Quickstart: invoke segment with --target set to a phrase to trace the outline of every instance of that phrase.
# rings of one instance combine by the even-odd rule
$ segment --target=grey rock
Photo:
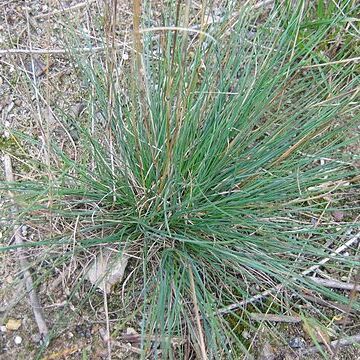
[[[301,337],[295,337],[291,339],[288,344],[289,344],[290,347],[294,349],[301,349],[305,348],[306,344],[305,340]]]

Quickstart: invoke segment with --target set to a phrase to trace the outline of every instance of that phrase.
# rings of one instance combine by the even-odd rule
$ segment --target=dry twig
[[[298,323],[302,321],[301,317],[297,316],[291,316],[275,314],[270,314],[254,313],[250,313],[250,318],[255,321],[262,322],[262,321],[277,322],[294,323]]]
[[[245,306],[252,303],[259,301],[273,293],[281,290],[285,286],[282,284],[278,284],[278,285],[265,291],[261,293],[239,302],[230,305],[221,309],[216,312],[218,314],[225,314],[230,312],[234,310]],[[360,237],[360,232],[350,239],[344,244],[332,252],[329,257],[325,258],[318,262],[318,264],[312,266],[301,273],[301,276],[305,277],[311,273],[316,271],[322,266],[330,260],[330,259],[343,252],[351,246],[359,241]],[[294,277],[294,281],[296,280]]]
[[[198,337],[200,350],[201,354],[201,359],[203,360],[208,360],[205,344],[204,336],[202,327],[201,323],[200,312],[198,307],[196,294],[195,291],[195,285],[192,271],[190,266],[189,265],[189,270],[190,286],[192,294],[194,310],[196,320],[196,324],[198,328]]]
[[[91,4],[95,0],[88,0],[71,6],[56,10],[55,11],[43,14],[40,14],[33,17],[35,19],[48,18],[57,15],[62,14],[66,12],[77,10],[79,10],[86,6]]]
[[[360,57],[355,57],[353,58],[343,59],[341,60],[329,62],[317,64],[310,65],[304,66],[302,67],[305,69],[311,68],[320,67],[331,65],[340,64],[345,64],[353,62],[355,63],[359,63],[360,61]]]
[[[353,336],[341,338],[333,341],[329,344],[331,348],[339,347],[348,346],[355,344],[359,344],[360,342],[360,334],[358,334]],[[314,346],[303,350],[302,353],[305,354],[315,353],[320,351],[320,349],[318,346]]]
[[[357,285],[353,283],[348,283],[336,280],[330,279],[325,279],[312,277],[308,277],[314,282],[325,287],[336,289],[346,290],[353,291],[360,291],[360,285]]]
[[[30,270],[29,271],[30,266],[24,254],[22,247],[23,243],[23,238],[21,234],[21,226],[16,225],[14,229],[14,238],[15,244],[19,246],[17,249],[20,267],[23,274],[25,286],[27,292],[29,296],[30,304],[33,311],[36,322],[42,339],[47,340],[48,332],[48,328],[45,320],[44,315],[43,309],[40,304],[39,298],[35,289],[33,281]],[[5,173],[5,178],[7,182],[14,182],[14,178],[11,159],[9,155],[5,154],[3,158],[4,167]],[[13,204],[12,212],[15,213],[17,212],[17,207],[14,200],[13,195],[10,191],[9,194],[12,200]]]
[[[348,313],[349,310],[347,306],[345,305],[336,303],[332,301],[322,299],[322,298],[317,297],[303,293],[301,294],[301,298],[309,301],[313,303],[319,304],[319,305],[331,308],[341,312],[345,314]]]

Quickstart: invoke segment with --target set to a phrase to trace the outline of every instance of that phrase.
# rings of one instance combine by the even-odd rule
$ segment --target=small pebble
[[[0,329],[1,332],[4,333],[7,331],[6,326],[1,326]]]
[[[294,349],[299,349],[304,348],[306,344],[305,340],[301,337],[293,337],[289,342],[289,346]]]
[[[23,322],[19,319],[9,319],[6,324],[6,329],[8,330],[15,331],[19,329],[22,323]]]
[[[37,333],[35,335],[34,333],[31,337],[32,341],[37,344],[41,342],[41,335]]]
[[[100,328],[99,331],[100,335],[104,342],[108,342],[109,341],[109,337],[107,332],[106,329],[102,328]]]
[[[16,345],[20,345],[22,342],[22,338],[19,336],[15,336],[14,341]]]
[[[75,331],[77,334],[78,335],[82,337],[89,338],[91,337],[91,327],[89,326],[83,325],[85,324],[75,325]]]
[[[11,112],[15,105],[13,101],[12,100],[8,106],[7,110],[8,114]]]
[[[275,354],[273,347],[267,342],[266,341],[265,345],[264,345],[259,357],[259,360],[275,360],[276,357]]]
[[[335,211],[334,210],[333,215],[334,220],[339,222],[343,220],[344,218],[344,213],[340,211]]]
[[[79,135],[77,130],[75,129],[71,129],[69,132],[70,135],[74,141],[78,141],[79,139]]]
[[[253,40],[256,36],[256,32],[254,31],[248,31],[247,36],[247,37],[249,40]]]
[[[132,327],[128,327],[126,330],[126,334],[129,335],[138,335],[137,331],[133,328]]]
[[[27,236],[28,232],[27,230],[27,226],[25,224],[24,226],[22,226],[21,230],[22,236],[25,236],[23,237]]]

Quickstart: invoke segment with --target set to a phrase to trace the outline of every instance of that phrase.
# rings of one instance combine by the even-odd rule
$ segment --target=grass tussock
[[[356,11],[352,1],[338,2],[343,11],[326,11],[321,7],[315,21],[313,7],[303,0],[293,5],[277,2],[272,11],[256,10],[250,5],[223,9],[220,17],[212,17],[214,6],[204,7],[195,20],[188,2],[169,5],[158,19],[152,17],[151,9],[140,16],[139,2],[134,1],[134,49],[129,67],[121,59],[121,52],[112,48],[115,27],[108,26],[105,38],[108,48],[104,55],[72,54],[81,79],[90,84],[81,121],[76,120],[77,152],[60,146],[55,138],[51,143],[51,161],[47,165],[28,159],[34,180],[19,176],[18,182],[1,185],[14,193],[22,210],[17,220],[35,225],[56,224],[63,234],[51,235],[24,246],[40,248],[45,259],[37,260],[44,268],[39,274],[48,274],[55,266],[66,265],[76,257],[83,258],[106,245],[129,255],[132,270],[124,290],[123,305],[132,308],[139,322],[144,354],[161,349],[163,358],[184,357],[190,346],[200,358],[238,358],[252,349],[235,328],[255,330],[246,306],[232,309],[228,317],[218,311],[280,284],[284,287],[269,302],[252,304],[251,312],[297,313],[304,317],[326,317],[314,307],[298,309],[282,298],[282,293],[302,301],[303,292],[313,292],[346,304],[349,298],[312,281],[303,274],[308,268],[330,255],[328,244],[337,244],[344,239],[346,231],[357,224],[359,178],[357,171],[342,149],[352,141],[349,135],[359,121],[355,111],[358,98],[358,80],[348,37],[329,52],[334,29],[343,29]],[[333,257],[325,266],[345,272],[360,263],[351,255]],[[347,222],[335,222],[332,213],[342,211]],[[37,140],[23,136],[21,140],[36,148]],[[359,310],[360,304],[352,300],[353,308]],[[64,122],[70,117],[62,112]],[[14,249],[12,244],[2,250]]]

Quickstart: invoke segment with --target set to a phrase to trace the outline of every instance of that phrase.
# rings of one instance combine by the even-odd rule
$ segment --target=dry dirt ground
[[[70,124],[59,124],[48,112],[48,108],[56,106],[74,114],[79,111],[86,86],[78,81],[76,69],[62,49],[66,49],[65,30],[70,22],[74,22],[97,43],[100,38],[97,29],[103,15],[104,3],[100,0],[95,1],[67,0],[0,0],[0,72],[0,110],[1,126],[21,131],[44,140],[47,134],[58,139],[64,147],[68,141],[69,134],[75,142],[77,137]],[[34,318],[26,296],[22,296],[25,287],[18,276],[19,271],[16,252],[1,253],[0,278],[0,316],[1,320],[0,343],[0,359],[36,359],[42,346]],[[108,359],[108,346],[105,335],[107,313],[104,308],[102,293],[98,293],[80,311],[76,311],[76,301],[81,299],[88,290],[86,286],[76,294],[74,302],[67,310],[73,314],[58,324],[60,331],[41,356],[42,359]],[[39,293],[47,321],[51,326],[63,310],[69,291],[67,282],[71,280],[74,269],[60,269],[48,277],[48,281],[39,287]],[[315,359],[317,355],[299,357],[294,353],[279,351],[265,341],[259,341],[259,359]],[[129,344],[118,339],[112,339],[112,359],[138,359],[135,349],[129,350]],[[129,30],[131,25],[131,9],[130,0],[118,2],[119,19],[123,30]],[[309,342],[300,326],[286,326],[280,329],[289,341],[296,338]],[[338,358],[347,359],[360,359],[360,350],[353,346],[339,351]],[[27,169],[22,166],[20,153],[15,152],[14,167],[15,176],[19,175],[26,176]],[[40,230],[29,227],[22,229],[24,238],[30,241],[43,236]],[[9,244],[12,240],[8,233],[5,222],[1,218],[0,241],[3,246]],[[17,147],[2,134],[0,141],[0,150],[10,152]],[[120,312],[111,314],[109,321],[112,334],[120,316],[126,317],[126,313]],[[129,331],[138,324],[127,322],[117,329],[119,333]],[[47,153],[41,148],[37,154],[26,154],[31,149],[22,149],[22,153],[40,159]],[[5,194],[0,194],[0,206],[4,206],[8,200]],[[5,327],[13,319],[15,324],[12,330]],[[35,54],[31,55],[25,49],[36,49]],[[339,314],[333,312],[333,321],[341,321],[335,317]],[[358,328],[353,318],[350,327]],[[55,51],[37,51],[41,49],[55,49]],[[39,256],[35,251],[29,256]],[[10,54],[3,49],[12,49]],[[80,266],[75,261],[73,267]]]
[[[46,0],[27,1],[19,0],[0,0],[0,49],[55,49],[55,52],[36,53],[31,56],[29,52],[0,54],[0,103],[1,125],[42,139],[49,133],[52,137],[59,139],[60,144],[64,146],[69,142],[69,134],[74,140],[76,136],[70,124],[60,124],[48,113],[47,108],[59,107],[70,113],[78,112],[84,89],[84,84],[79,83],[74,66],[69,60],[69,56],[62,52],[67,47],[64,37],[65,30],[69,24],[79,25],[78,29],[92,37],[94,43],[99,42],[97,28],[103,15],[104,5],[103,1],[68,1]],[[19,269],[17,265],[15,252],[1,254],[0,277],[0,315],[1,319],[0,346],[0,359],[36,359],[42,346],[38,331],[27,297],[23,297],[24,285],[18,279]],[[75,312],[74,305],[69,306],[74,316],[70,316],[71,321],[61,322],[61,334],[54,339],[40,358],[47,359],[108,359],[107,343],[104,341],[105,313],[100,293],[89,306],[90,311]],[[64,308],[64,302],[69,294],[66,282],[73,274],[68,268],[65,276],[61,268],[59,273],[52,276],[46,284],[40,284],[39,293],[47,321],[51,327]],[[112,358],[136,359],[136,353],[127,350],[126,342],[112,345]],[[123,30],[128,30],[131,17],[130,1],[122,1],[118,8]],[[0,142],[1,150],[12,152],[12,144],[2,132]],[[29,227],[22,233],[28,241],[39,237],[39,231]],[[12,240],[7,233],[7,229],[3,222],[0,233],[2,245],[9,244]],[[29,153],[34,149],[22,149],[23,156],[33,156],[39,159],[45,156],[45,150],[40,148],[39,153]],[[21,166],[21,160],[12,159],[15,176],[28,171]],[[11,330],[6,327],[10,320],[15,320],[15,328],[20,324],[19,328]],[[1,194],[1,205],[5,205],[5,197]],[[79,292],[77,296],[79,301],[83,294]],[[111,324],[117,319],[110,319]]]

